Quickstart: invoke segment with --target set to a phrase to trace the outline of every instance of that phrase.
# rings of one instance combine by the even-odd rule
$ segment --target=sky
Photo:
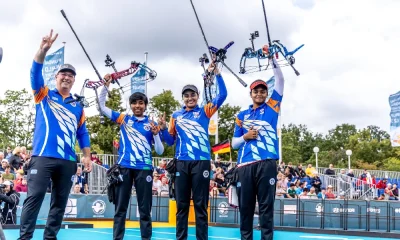
[[[331,0],[265,0],[271,39],[278,39],[291,50],[302,44],[306,45],[296,53],[296,66],[301,76],[296,76],[290,67],[282,68],[285,79],[285,85],[281,116],[284,124],[306,124],[311,131],[324,133],[342,123],[355,124],[359,129],[374,124],[389,132],[390,124],[390,107],[388,101],[389,95],[400,91],[398,66],[400,34],[399,15],[400,1],[392,0]],[[17,90],[30,88],[29,72],[34,55],[39,47],[41,39],[52,30],[60,35],[49,52],[59,49],[66,41],[65,62],[73,64],[77,70],[76,82],[71,92],[79,93],[86,78],[97,80],[97,76],[70,28],[59,11],[63,9],[99,72],[103,76],[111,70],[103,65],[106,54],[110,54],[119,69],[127,69],[132,61],[144,62],[144,52],[148,52],[148,66],[158,73],[157,79],[147,85],[149,98],[165,90],[172,90],[176,99],[181,100],[180,91],[185,84],[195,84],[202,90],[202,69],[197,59],[207,50],[189,0],[160,1],[156,0],[139,1],[125,0],[106,1],[102,0],[68,1],[33,0],[0,1],[0,45],[3,49],[4,55],[0,67],[0,75],[3,82],[0,92],[1,99],[7,89]],[[261,0],[193,0],[209,44],[220,49],[232,40],[235,44],[228,50],[226,64],[238,74],[241,55],[246,47],[250,47],[249,34],[257,29],[261,36],[255,40],[256,49],[267,43],[266,29]],[[250,104],[249,89],[244,87],[224,68],[222,73],[228,88],[227,103],[247,109]],[[248,84],[259,78],[267,80],[273,75],[272,70],[239,76]],[[87,116],[97,114],[96,107],[85,109]],[[87,88],[84,95],[93,96],[94,92]],[[130,81],[129,76],[120,81],[124,85]],[[249,65],[257,64],[255,60]]]

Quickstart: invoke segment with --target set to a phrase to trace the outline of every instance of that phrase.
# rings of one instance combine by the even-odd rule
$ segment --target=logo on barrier
[[[332,209],[333,213],[343,213],[341,212],[355,213],[355,209],[353,208],[334,208]]]
[[[104,214],[104,213],[106,209],[106,203],[104,201],[100,200],[97,200],[93,202],[92,207],[93,212],[97,215],[101,215]]]
[[[75,217],[76,219],[77,211],[77,199],[71,199],[69,198],[67,202],[67,204],[65,210],[64,217],[69,217],[67,218]]]
[[[381,213],[381,209],[373,207],[374,208],[367,208],[367,212],[375,213],[379,213],[377,214]]]
[[[205,170],[203,173],[203,177],[206,178],[210,177],[209,176],[209,171]]]
[[[400,208],[395,208],[395,213],[400,213]]]
[[[297,205],[284,205],[284,214],[296,214],[297,210]]]
[[[317,212],[317,216],[320,217],[321,216],[323,211],[324,211],[323,204],[322,203],[318,203],[315,208],[316,212]]]
[[[222,203],[219,203],[218,208],[219,214],[220,212],[220,217],[228,217],[228,214],[229,204],[225,202],[220,202]]]

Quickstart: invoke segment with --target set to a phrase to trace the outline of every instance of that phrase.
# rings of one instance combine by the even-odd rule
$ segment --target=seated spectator
[[[160,191],[161,186],[160,175],[158,173],[154,173],[153,176],[153,183],[152,187],[153,195],[158,195],[158,194]]]
[[[27,179],[25,175],[22,179],[22,181],[18,184],[15,185],[15,191],[18,192],[27,192]]]
[[[292,176],[297,176],[295,174],[295,170],[292,164],[292,162],[289,162],[288,165],[287,165],[285,170],[288,169],[289,169],[289,171]]]
[[[326,194],[326,198],[329,199],[335,199],[335,194],[333,193],[333,189],[332,185],[328,185]]]
[[[345,198],[345,193],[344,192],[340,192],[339,197],[338,195],[337,199],[344,200]]]
[[[4,172],[1,176],[3,180],[3,181],[10,180],[8,181],[13,181],[15,178],[14,174],[11,173],[10,174],[11,170],[10,166],[7,166],[5,170],[5,174]]]
[[[312,164],[308,164],[308,166],[305,172],[306,174],[309,178],[313,178],[315,175],[316,171],[314,167],[312,167]]]
[[[169,186],[167,182],[168,182],[166,177],[165,176],[161,178],[161,184],[160,189],[159,187],[160,193],[158,193],[162,196],[169,196]]]
[[[9,145],[7,148],[7,152],[5,158],[6,159],[8,160],[13,154],[12,153],[11,147]]]
[[[321,189],[322,182],[321,179],[319,177],[318,173],[313,174],[315,175],[311,180],[311,184],[315,189],[317,194],[318,193],[322,190]]]
[[[325,174],[326,175],[330,175],[331,176],[336,175],[335,171],[333,167],[333,164],[330,164],[328,169],[326,169]]]
[[[285,175],[284,173],[285,177],[289,180],[287,181],[292,181],[293,177],[293,176],[290,171],[290,168],[286,168],[285,171]]]
[[[327,198],[326,195],[326,190],[323,186],[321,189],[321,192],[319,192],[317,197],[319,198],[317,199],[326,199]]]
[[[286,177],[280,172],[279,172],[277,176],[276,191],[276,197],[279,198],[284,198],[287,192],[287,185],[288,181]]]
[[[166,159],[161,159],[163,160],[159,161],[159,166],[156,167],[155,172],[157,172],[158,175],[162,175],[160,177],[164,176],[165,175],[165,171],[167,170],[165,170],[167,162]]]
[[[385,200],[385,194],[382,194],[379,196],[380,197],[375,200]]]
[[[315,189],[316,188],[312,187],[311,186],[310,191],[307,195],[310,199],[318,199],[317,195],[315,191]]]
[[[283,175],[285,172],[285,163],[282,161],[280,165],[278,167],[278,172],[281,172]]]
[[[77,170],[76,174],[73,177],[73,183],[74,185],[77,184],[81,187],[81,193],[84,193],[84,187],[86,183],[87,185],[87,179],[83,176],[82,175],[82,171],[81,167],[78,167]]]
[[[299,194],[299,198],[302,199],[309,199],[308,192],[309,194],[309,192],[308,188],[304,188],[301,194]]]
[[[220,173],[216,176],[215,182],[217,183],[217,187],[219,191],[220,195],[225,195],[226,188],[227,186],[224,178],[224,174]]]
[[[227,163],[223,163],[221,158],[218,156],[214,164],[216,168],[222,168],[224,171],[225,173],[228,169],[228,167],[232,164],[232,160],[231,160]]]
[[[302,164],[300,164],[297,166],[297,170],[296,168],[295,173],[298,178],[302,178],[306,177],[306,173],[305,172],[302,168]]]
[[[13,154],[9,159],[9,164],[10,166],[14,171],[15,172],[20,169],[23,165],[23,161],[20,156],[21,150],[21,148],[20,147],[16,147],[13,152]]]
[[[97,152],[95,151],[94,150],[91,154],[91,161],[101,166],[102,164],[102,163],[98,156],[97,157]]]
[[[75,184],[73,190],[73,194],[81,194],[81,190],[80,192],[81,188],[79,184]]]
[[[399,192],[397,186],[397,185],[395,182],[392,186],[392,191],[394,199],[395,198],[394,200],[399,200]]]
[[[17,171],[16,174],[14,182],[14,186],[18,184],[21,184],[24,174],[23,170],[21,169]]]
[[[287,198],[297,198],[296,189],[296,187],[294,183],[290,183],[290,188],[288,190]]]
[[[304,189],[306,189],[307,185],[307,182],[300,182],[300,186],[296,189],[296,193],[297,195],[301,195],[302,194]]]
[[[210,183],[209,188],[210,197],[214,197],[214,198],[218,196],[219,195],[219,191],[217,187],[217,183],[212,179],[210,179]]]
[[[392,191],[392,184],[390,183],[388,183],[386,188],[385,189],[384,193],[385,195],[385,200],[395,200],[395,198]]]

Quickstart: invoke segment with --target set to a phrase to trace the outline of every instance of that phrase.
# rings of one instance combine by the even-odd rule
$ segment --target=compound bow
[[[284,59],[278,62],[286,61],[279,66],[291,66],[297,76],[301,74],[294,68],[295,60],[294,55],[298,50],[304,46],[304,44],[301,45],[294,50],[289,52],[285,46],[279,40],[275,40],[271,41],[265,8],[264,4],[264,0],[262,0],[262,3],[265,21],[266,27],[269,46],[268,50],[268,54],[265,54],[262,49],[255,50],[254,44],[254,40],[258,37],[260,32],[256,31],[250,34],[251,38],[250,39],[252,46],[245,49],[240,60],[240,67],[239,74],[252,73],[267,70],[269,69],[269,63],[266,65],[260,65],[260,59],[263,59],[275,57],[277,60],[280,52]],[[246,59],[257,58],[258,62],[258,66],[246,66]]]
[[[192,7],[194,12],[202,34],[206,45],[213,62],[216,68],[219,62],[220,63],[231,72],[244,87],[247,87],[247,84],[236,74],[224,63],[226,56],[227,49],[235,43],[233,41],[229,42],[224,48],[218,49],[209,45],[202,27],[192,0],[190,0]],[[211,91],[211,87],[214,83],[214,76],[213,72],[214,68],[211,72],[208,72],[204,66],[205,63],[210,63],[206,53],[204,53],[202,57],[200,57],[199,61],[204,70],[203,78],[204,82],[206,102],[211,101],[212,97]],[[208,94],[207,92],[208,89]]]

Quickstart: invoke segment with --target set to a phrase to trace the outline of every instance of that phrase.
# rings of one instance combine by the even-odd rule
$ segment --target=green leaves
[[[33,134],[35,107],[32,94],[29,94],[26,88],[18,91],[12,90],[7,90],[4,95],[4,98],[0,100],[1,109],[0,112],[0,135],[1,147],[4,148],[7,146],[26,146],[27,148],[31,148]]]
[[[163,92],[157,95],[156,95],[150,99],[149,106],[150,113],[151,113],[156,116],[156,117],[161,116],[165,113],[166,113],[166,121],[168,122],[172,113],[180,108],[180,106],[179,102],[175,99],[171,90],[163,90]]]

